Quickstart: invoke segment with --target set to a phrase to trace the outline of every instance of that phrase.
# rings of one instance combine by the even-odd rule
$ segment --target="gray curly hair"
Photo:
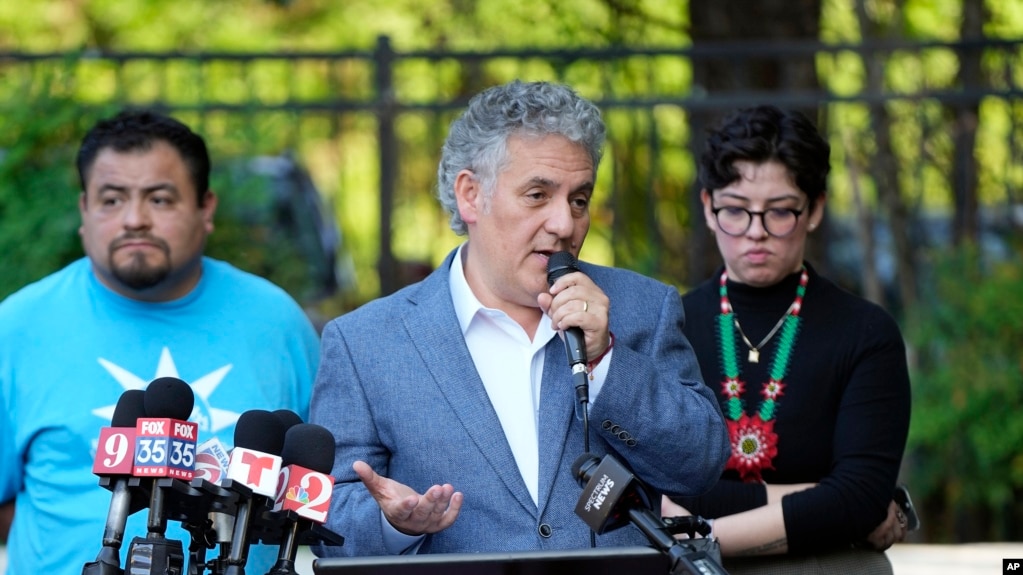
[[[450,213],[450,226],[457,235],[467,234],[467,228],[458,211],[454,185],[457,174],[462,170],[471,170],[482,184],[485,199],[489,199],[494,192],[498,173],[507,159],[507,139],[512,135],[539,137],[550,135],[560,135],[584,147],[591,158],[595,177],[602,155],[606,129],[598,108],[567,86],[545,82],[525,83],[517,80],[510,83],[489,88],[473,97],[464,113],[451,124],[438,168],[438,197],[442,206]]]

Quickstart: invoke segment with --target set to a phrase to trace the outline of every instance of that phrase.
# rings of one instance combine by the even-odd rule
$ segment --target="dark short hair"
[[[769,104],[736,111],[724,119],[718,127],[710,131],[699,163],[699,182],[702,188],[712,193],[737,181],[740,175],[733,164],[737,161],[748,161],[759,164],[775,160],[785,166],[796,186],[806,194],[812,205],[824,193],[830,168],[830,146],[807,117],[799,112],[784,110]]]
[[[120,153],[150,150],[155,142],[164,141],[176,149],[184,161],[196,190],[198,205],[202,205],[209,187],[210,161],[206,145],[202,137],[192,131],[188,126],[169,116],[150,110],[129,110],[122,111],[114,117],[97,122],[83,138],[77,157],[77,167],[82,190],[86,191],[87,179],[97,157],[102,150],[109,148]]]

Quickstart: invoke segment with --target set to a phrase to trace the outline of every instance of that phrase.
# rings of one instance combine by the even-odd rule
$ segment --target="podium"
[[[630,547],[602,547],[591,549],[515,552],[463,553],[341,558],[317,558],[313,564],[313,572],[317,575],[667,575],[670,569],[669,558],[651,547],[634,546]]]

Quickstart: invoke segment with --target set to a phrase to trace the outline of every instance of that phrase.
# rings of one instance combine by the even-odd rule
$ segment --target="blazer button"
[[[538,530],[539,535],[544,538],[549,538],[552,534],[552,528],[548,524],[544,523],[539,525]]]

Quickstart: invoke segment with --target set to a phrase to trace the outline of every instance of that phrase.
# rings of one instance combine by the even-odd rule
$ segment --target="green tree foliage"
[[[77,229],[79,221],[77,206],[79,185],[74,167],[75,145],[84,129],[96,117],[81,112],[79,107],[61,97],[50,97],[54,83],[51,77],[43,77],[39,81],[24,87],[26,98],[11,104],[0,117],[0,251],[3,255],[3,271],[0,275],[0,299],[26,284],[39,279],[82,255]]]
[[[986,268],[980,264],[982,256],[974,245],[966,245],[953,252],[937,256],[928,301],[910,312],[906,335],[917,355],[912,376],[914,400],[908,451],[911,486],[924,504],[925,521],[931,540],[1013,540],[1023,535],[1018,519],[1023,513],[1023,455],[1023,354],[1019,353],[1023,335],[1023,262],[1019,255]]]
[[[294,0],[286,3],[261,0],[5,0],[0,3],[0,49],[18,48],[39,51],[88,49],[161,51],[166,50],[324,50],[371,46],[378,35],[394,36],[400,49],[445,48],[458,50],[518,47],[563,47],[573,45],[604,45],[627,42],[649,45],[678,42],[686,26],[686,4],[685,0],[439,0],[428,2],[416,0]]]

